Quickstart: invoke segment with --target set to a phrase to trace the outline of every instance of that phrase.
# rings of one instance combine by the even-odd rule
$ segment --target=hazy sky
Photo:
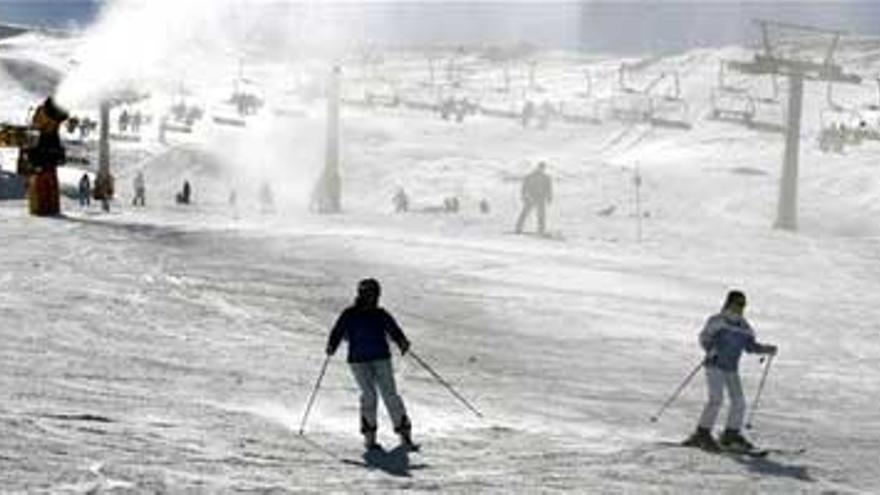
[[[358,37],[378,43],[528,43],[543,46],[608,52],[680,51],[695,46],[715,46],[749,41],[755,37],[753,19],[762,18],[809,24],[849,31],[853,34],[880,35],[880,1],[586,1],[553,2],[519,1],[446,2],[434,1],[340,1],[240,0],[246,9],[278,9],[308,12],[308,22],[320,22],[337,25]],[[93,21],[104,2],[85,0],[0,0],[0,21],[63,27],[73,22],[83,25]],[[178,0],[183,3],[195,0]]]

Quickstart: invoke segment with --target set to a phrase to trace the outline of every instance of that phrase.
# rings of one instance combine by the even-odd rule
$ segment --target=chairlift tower
[[[785,148],[775,228],[797,231],[797,191],[800,130],[803,102],[803,88],[805,80],[860,84],[861,76],[845,73],[841,67],[834,63],[833,56],[843,32],[812,27],[771,21],[757,20],[761,33],[761,48],[751,61],[731,61],[729,65],[734,70],[753,75],[777,75],[787,77],[789,84],[787,108]],[[802,52],[811,48],[805,41],[813,41],[819,37],[829,37],[822,60],[807,59]],[[796,40],[781,40],[774,43],[770,35],[779,35],[785,32],[793,33]]]
[[[325,165],[323,173],[318,182],[316,194],[317,209],[319,213],[341,213],[341,181],[339,171],[339,119],[341,72],[340,66],[334,66],[328,80],[327,95],[327,110],[325,160]]]

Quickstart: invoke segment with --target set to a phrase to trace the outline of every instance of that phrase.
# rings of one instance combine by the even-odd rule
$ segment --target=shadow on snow
[[[763,458],[734,457],[734,460],[744,466],[751,472],[765,476],[773,476],[787,478],[807,482],[815,482],[816,480],[810,475],[806,466],[793,464],[782,463],[767,457]]]
[[[411,470],[417,470],[429,467],[425,464],[411,464],[409,457],[410,449],[402,444],[389,451],[379,448],[371,449],[365,452],[362,456],[363,461],[358,461],[347,459],[343,460],[344,463],[357,465],[371,469],[378,469],[390,475],[400,477],[411,477]]]

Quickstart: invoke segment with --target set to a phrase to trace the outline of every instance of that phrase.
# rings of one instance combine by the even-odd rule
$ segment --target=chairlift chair
[[[611,97],[609,101],[610,105],[609,112],[610,118],[627,123],[638,123],[650,121],[652,109],[651,99],[649,95],[645,93],[627,85],[626,78],[626,72],[628,68],[625,63],[621,63],[618,72],[618,89],[619,93]]]
[[[653,126],[681,129],[689,129],[692,127],[689,121],[689,105],[681,96],[679,73],[673,71],[671,76],[673,81],[672,91],[661,95],[652,96],[650,100],[651,106],[650,121]],[[668,73],[664,73],[655,81],[655,85],[666,78],[670,77]],[[650,91],[651,87],[647,90]]]
[[[722,60],[719,64],[719,69],[717,78],[718,80],[716,88],[719,92],[731,93],[744,94],[748,93],[748,88],[727,84],[725,76],[726,72],[726,67],[729,63],[729,61]]]
[[[869,134],[866,121],[857,108],[844,106],[835,101],[833,97],[833,82],[829,81],[826,92],[826,108],[820,109],[820,129],[817,139],[820,150],[827,152],[833,150],[837,152],[842,152],[845,145],[860,145]]]
[[[784,128],[784,122],[786,121],[785,110],[785,106],[781,100],[779,94],[780,93],[776,75],[771,75],[772,91],[772,96],[755,96],[754,101],[756,109],[755,121],[770,130],[778,129],[780,133]]]
[[[593,95],[594,91],[594,87],[592,75],[587,69],[584,72],[586,83],[586,91],[577,93],[578,99],[564,103],[559,112],[559,116],[564,122],[598,124],[602,123],[600,103]]]
[[[744,124],[749,127],[754,120],[756,112],[755,102],[746,87],[736,86],[729,84],[725,77],[728,61],[722,60],[719,65],[716,87],[711,90],[710,95],[711,108],[709,119]]]
[[[715,88],[710,92],[710,97],[712,109],[710,115],[710,119],[729,122],[742,123],[747,126],[751,126],[756,114],[756,109],[753,99],[748,93],[730,92],[724,90],[720,88]]]

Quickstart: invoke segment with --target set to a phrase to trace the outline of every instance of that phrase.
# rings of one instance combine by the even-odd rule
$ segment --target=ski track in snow
[[[2,311],[0,367],[0,491],[7,493],[299,493],[412,491],[450,493],[871,493],[880,490],[875,468],[880,436],[875,402],[880,390],[876,295],[880,292],[877,211],[866,199],[872,190],[858,185],[874,156],[862,150],[846,157],[826,157],[804,150],[802,230],[798,235],[770,230],[781,149],[779,141],[703,120],[688,134],[615,127],[586,135],[581,128],[561,126],[538,132],[479,118],[459,126],[406,114],[352,113],[345,131],[372,137],[351,141],[347,214],[323,219],[299,213],[282,218],[230,213],[215,200],[184,208],[157,201],[141,212],[117,204],[109,216],[65,205],[65,219],[27,217],[22,201],[0,203]],[[656,425],[646,421],[699,358],[696,332],[734,285],[750,294],[749,316],[761,339],[781,345],[752,434],[761,445],[808,448],[802,455],[744,459],[658,445],[689,434],[704,398],[699,377]],[[383,280],[383,302],[404,326],[416,350],[485,414],[477,420],[412,360],[397,357],[394,362],[422,452],[399,450],[380,405],[380,438],[388,452],[364,458],[357,429],[357,393],[341,353],[332,360],[303,438],[297,434],[302,411],[320,366],[327,330],[364,275]],[[516,178],[532,167],[523,161],[546,154],[559,181],[549,223],[564,233],[564,242],[506,235],[518,207]],[[460,187],[470,199],[491,194],[493,215],[383,215],[394,177],[425,190]],[[124,185],[147,154],[165,196],[204,165],[184,150],[122,151],[118,172]],[[645,241],[636,244],[630,171],[637,162],[644,177]],[[741,366],[749,401],[761,373],[756,358],[745,357]],[[593,214],[611,198],[620,213],[603,219]],[[707,89],[715,70],[693,74]],[[488,167],[471,171],[473,160]]]

